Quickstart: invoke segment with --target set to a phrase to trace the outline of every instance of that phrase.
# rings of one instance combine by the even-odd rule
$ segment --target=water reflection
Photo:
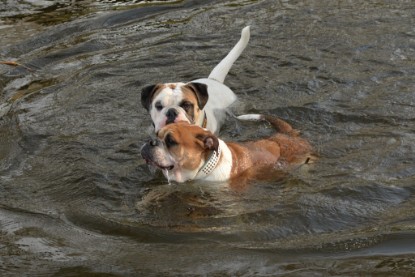
[[[137,273],[252,275],[303,273],[364,274],[391,271],[404,274],[413,267],[414,239],[413,156],[415,141],[413,130],[414,109],[412,47],[414,36],[410,3],[387,4],[378,2],[362,3],[243,1],[214,2],[182,1],[132,7],[121,1],[114,2],[125,7],[113,12],[115,7],[103,2],[76,1],[71,4],[45,0],[45,6],[37,10],[22,4],[14,4],[16,9],[1,9],[0,16],[2,21],[0,59],[15,61],[25,66],[0,65],[0,223],[2,271],[12,276],[30,271],[40,275],[103,273],[125,276]],[[205,76],[233,44],[242,27],[249,24],[252,29],[252,39],[247,49],[233,67],[226,82],[238,95],[240,101],[233,108],[234,113],[258,112],[275,114],[287,120],[310,140],[320,155],[318,162],[269,181],[254,182],[240,191],[222,184],[185,183],[169,185],[162,176],[149,171],[139,155],[141,145],[147,140],[150,120],[139,104],[141,86],[160,81],[185,81]],[[270,131],[266,124],[239,124],[230,118],[221,133],[222,139],[242,141],[266,136]]]

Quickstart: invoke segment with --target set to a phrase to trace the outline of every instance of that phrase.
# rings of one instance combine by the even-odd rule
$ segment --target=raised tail
[[[238,58],[241,54],[247,45],[249,41],[250,35],[250,27],[248,26],[243,29],[241,33],[241,37],[239,41],[222,61],[213,69],[208,78],[211,79],[218,81],[222,83],[223,83],[229,71],[233,64]]]
[[[245,121],[266,121],[270,123],[278,132],[284,133],[291,136],[298,136],[299,132],[298,131],[293,129],[291,125],[283,120],[276,117],[275,116],[258,114],[244,114],[246,115],[241,115],[236,117],[237,119]]]

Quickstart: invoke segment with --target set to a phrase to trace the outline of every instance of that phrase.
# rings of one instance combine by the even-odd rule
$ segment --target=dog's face
[[[207,86],[204,84],[192,82],[187,84],[181,83],[172,83],[152,85],[143,88],[141,98],[142,106],[150,113],[154,126],[156,132],[166,125],[172,123],[183,121],[193,124],[197,123],[201,117],[204,117],[202,109],[203,109],[208,100],[208,95]]]
[[[157,133],[158,138],[150,141],[144,145],[141,151],[141,155],[145,159],[147,163],[160,168],[167,179],[178,182],[184,182],[188,180],[194,179],[200,169],[203,165],[212,150],[218,151],[219,142],[217,138],[209,131],[200,127],[184,122],[180,122],[167,125]]]

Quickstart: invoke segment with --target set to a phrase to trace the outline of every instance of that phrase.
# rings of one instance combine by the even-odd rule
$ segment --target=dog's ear
[[[200,109],[203,109],[207,102],[209,97],[208,92],[207,85],[200,83],[195,82],[191,82],[186,84],[186,86],[192,90],[195,94],[197,98],[198,102],[198,105]]]
[[[148,111],[150,110],[151,103],[155,92],[156,92],[159,87],[159,84],[155,84],[157,85],[150,85],[143,88],[141,92],[141,103],[144,108]]]
[[[211,150],[218,151],[219,145],[219,141],[217,137],[211,133],[209,132],[207,132],[203,134],[199,134],[197,137],[203,144],[203,148],[206,149]]]
[[[218,151],[219,145],[219,141],[217,137],[213,135],[206,137],[204,141],[205,148],[211,150]]]

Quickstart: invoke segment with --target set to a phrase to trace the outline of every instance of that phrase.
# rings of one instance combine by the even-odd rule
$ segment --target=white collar
[[[216,167],[219,161],[221,154],[221,149],[219,145],[217,151],[213,151],[212,153],[200,170],[198,172],[196,175],[196,177],[204,177],[210,174]]]

